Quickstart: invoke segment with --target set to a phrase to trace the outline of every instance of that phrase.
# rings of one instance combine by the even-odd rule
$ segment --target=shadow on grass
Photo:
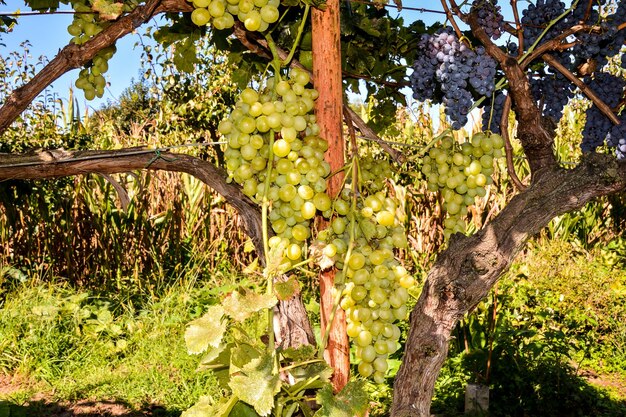
[[[478,416],[501,417],[626,417],[626,392],[619,391],[612,394],[607,390],[590,384],[588,380],[577,373],[571,364],[548,355],[539,357],[509,356],[504,352],[499,352],[498,359],[494,361],[490,381],[489,412],[474,414]],[[437,416],[454,417],[463,415],[464,397],[464,384],[457,380],[445,388],[434,401],[432,410]],[[484,366],[481,352],[473,352],[457,363],[458,369],[474,370]]]
[[[24,404],[16,404],[6,400],[0,400],[0,417],[179,417],[182,410],[168,410],[160,406],[150,405],[145,407],[140,410],[132,410],[130,406],[122,402],[110,401],[88,401],[68,402],[58,403],[45,400],[31,400]]]

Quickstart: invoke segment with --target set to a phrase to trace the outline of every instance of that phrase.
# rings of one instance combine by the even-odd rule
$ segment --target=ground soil
[[[54,401],[52,393],[44,393],[36,394],[26,400],[21,399],[22,393],[31,391],[35,384],[20,376],[9,376],[0,374],[0,417],[169,417],[178,416],[180,412],[170,412],[157,405],[149,405],[140,410],[134,410],[128,405],[121,402],[102,400],[92,400],[64,401],[58,402]]]
[[[52,393],[44,393],[36,394],[26,400],[19,400],[20,393],[32,391],[35,385],[31,380],[18,376],[9,376],[0,374],[0,417],[148,417],[172,417],[180,415],[180,411],[169,411],[157,405],[149,405],[140,410],[135,410],[127,404],[121,402],[102,400],[86,400],[54,402]],[[609,390],[620,397],[626,399],[626,378],[620,375],[599,375],[592,372],[587,372],[582,375],[592,385]]]

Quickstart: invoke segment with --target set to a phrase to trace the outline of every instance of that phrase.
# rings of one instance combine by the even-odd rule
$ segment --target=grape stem
[[[513,151],[508,132],[509,118],[512,102],[510,95],[507,95],[503,107],[503,111],[500,123],[502,136],[504,140],[504,144],[507,170],[512,182],[519,191],[523,191],[527,188],[521,181],[517,175],[513,162]]]
[[[551,54],[543,54],[542,59],[552,67],[558,71],[581,90],[598,108],[606,117],[610,119],[613,124],[619,125],[620,121],[609,106],[604,101],[598,97],[592,89],[573,74],[559,62]]]
[[[466,40],[466,43],[469,43],[463,34],[454,18],[454,13],[452,13],[450,9],[446,0],[441,0],[442,7],[443,7],[448,19],[450,23],[454,29],[460,41]],[[451,0],[452,7],[455,9],[455,13],[463,20],[463,14],[453,0]]]
[[[307,20],[310,9],[310,5],[307,3],[305,6],[304,12],[298,31],[296,38],[292,47],[288,55],[282,62],[283,65],[287,66],[293,58],[296,50],[297,50],[304,32],[304,28]]]
[[[335,316],[340,303],[343,291],[346,285],[342,283],[340,284],[335,284],[335,292],[336,290],[335,298],[333,302],[333,307],[331,311],[323,338],[320,348],[319,353],[319,357],[323,360],[323,355],[328,342],[329,337],[331,328],[334,321]]]
[[[323,362],[322,360],[318,359],[313,359],[306,361],[292,364],[281,368],[280,371],[283,372],[303,366],[315,363],[319,363]]]

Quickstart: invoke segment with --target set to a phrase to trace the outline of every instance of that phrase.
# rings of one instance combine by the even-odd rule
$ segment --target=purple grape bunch
[[[523,34],[526,47],[530,47],[541,35],[549,23],[564,13],[566,9],[564,3],[558,0],[537,0],[536,4],[530,3],[526,9],[522,11],[522,15],[521,22],[523,26]],[[552,38],[561,32],[570,23],[566,20],[562,19],[550,28],[542,39],[546,40]]]
[[[474,100],[470,87],[478,95],[489,95],[493,92],[496,70],[496,63],[485,51],[482,47],[473,50],[464,43],[460,42],[452,27],[445,27],[440,29],[433,35],[426,34],[422,36],[418,44],[419,55],[413,64],[413,72],[410,77],[414,98],[419,101],[432,100],[444,104],[446,114],[452,122],[453,129],[461,129],[468,121],[467,116],[473,104]]]
[[[503,23],[504,19],[501,13],[501,7],[497,5],[496,0],[474,0],[471,8],[471,12],[476,14],[478,23],[483,27],[488,36],[495,40],[500,38],[503,32]]]
[[[480,96],[487,96],[492,94],[494,87],[494,81],[496,73],[496,68],[497,66],[495,60],[488,55],[484,47],[480,46],[475,49],[476,55],[469,78],[469,81],[471,85]]]
[[[594,104],[586,111],[586,122],[582,133],[583,137],[581,144],[581,149],[585,152],[593,151],[605,143],[609,146],[616,148],[616,153],[619,159],[623,159],[626,154],[626,147],[622,148],[626,139],[624,124],[614,125]],[[626,86],[626,80],[608,73],[598,72],[592,80],[588,80],[588,85],[609,107],[613,108],[617,107],[624,93],[624,89]],[[623,115],[621,119],[626,119]]]

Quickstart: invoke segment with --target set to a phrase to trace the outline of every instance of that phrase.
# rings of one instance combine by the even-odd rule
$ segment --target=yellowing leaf
[[[262,416],[266,416],[270,414],[274,404],[274,395],[279,392],[281,384],[278,374],[273,372],[274,367],[273,364],[274,360],[271,355],[266,354],[258,358],[252,359],[248,364],[244,365],[240,373],[232,376],[229,385],[235,395],[245,402],[254,407],[255,411]]]
[[[93,2],[92,9],[93,11],[99,13],[99,17],[103,20],[115,20],[122,14],[123,8],[123,3],[121,2],[118,3],[110,2],[110,0],[96,0]]]
[[[247,239],[244,245],[244,251],[245,253],[249,253],[255,250],[255,248],[254,244],[251,239]]]
[[[276,298],[272,295],[268,294],[258,294],[252,291],[247,291],[242,294],[238,291],[234,291],[222,301],[225,313],[235,320],[241,322],[248,318],[253,314],[263,309],[272,308],[277,302]]]
[[[323,271],[327,270],[334,266],[335,261],[329,257],[324,254],[324,248],[326,247],[326,243],[320,241],[316,241],[310,245],[309,251],[315,262],[320,268]]]
[[[221,342],[226,329],[226,322],[222,320],[224,313],[223,307],[217,305],[209,308],[208,312],[200,318],[194,320],[188,324],[184,337],[189,354],[198,354],[207,350],[209,346],[218,347]]]
[[[251,264],[245,267],[242,272],[245,274],[251,274],[257,271],[258,269],[258,258],[255,258],[251,263]]]
[[[200,361],[198,368],[198,370],[211,369],[218,367],[225,367],[228,365],[218,362],[223,353],[226,349],[227,345],[221,344],[217,347],[210,347]]]
[[[197,403],[181,414],[181,417],[227,417],[230,415],[231,411],[238,401],[237,397],[225,398],[218,403],[213,405],[213,400],[208,396],[201,396]]]

